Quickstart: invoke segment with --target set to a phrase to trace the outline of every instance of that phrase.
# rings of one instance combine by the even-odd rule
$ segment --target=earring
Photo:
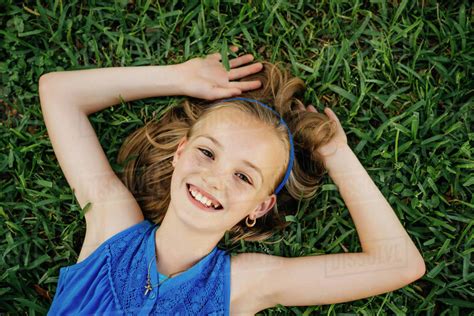
[[[246,221],[246,225],[249,227],[253,227],[255,225],[256,221],[256,219],[254,219],[252,224],[249,224],[248,219],[249,221],[249,216],[247,216]]]

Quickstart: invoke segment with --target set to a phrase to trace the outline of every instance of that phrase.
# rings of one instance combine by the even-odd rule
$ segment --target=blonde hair
[[[289,159],[289,141],[286,126],[279,124],[279,118],[270,110],[257,104],[239,100],[224,103],[187,98],[179,105],[169,109],[159,121],[152,120],[128,136],[120,149],[117,161],[125,166],[120,178],[138,201],[145,217],[156,223],[161,223],[169,206],[171,197],[170,191],[173,168],[171,162],[181,139],[185,136],[189,139],[194,135],[197,123],[204,119],[208,113],[230,106],[250,115],[273,128],[285,147],[288,157],[269,193],[270,194],[283,179]],[[320,182],[326,170],[322,160],[316,150],[330,140],[335,132],[335,124],[324,114],[297,110],[296,104],[304,105],[295,95],[306,87],[300,78],[290,76],[289,71],[269,62],[262,62],[264,67],[259,73],[246,77],[243,81],[259,80],[263,83],[261,88],[243,93],[239,97],[255,99],[274,108],[285,121],[293,136],[295,159],[288,181],[278,195],[275,207],[257,220],[255,226],[248,228],[243,219],[229,230],[232,245],[242,239],[246,241],[262,241],[289,225],[284,216],[295,212],[299,199],[311,199],[317,191]]]

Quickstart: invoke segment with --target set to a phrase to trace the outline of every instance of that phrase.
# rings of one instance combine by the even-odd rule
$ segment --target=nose
[[[223,181],[223,177],[222,173],[218,170],[207,170],[203,175],[203,180],[206,185],[210,188],[214,189],[215,190],[222,190]]]

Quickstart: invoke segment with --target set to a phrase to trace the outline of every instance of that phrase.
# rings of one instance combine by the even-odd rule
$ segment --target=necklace
[[[146,296],[150,290],[151,292],[155,286],[156,287],[157,287],[170,278],[174,275],[183,272],[187,270],[184,270],[171,274],[162,281],[155,285],[153,285],[151,284],[150,271],[150,265],[154,258],[153,257],[150,261],[148,268],[148,271],[146,285],[143,287],[145,287],[145,291],[144,295]]]

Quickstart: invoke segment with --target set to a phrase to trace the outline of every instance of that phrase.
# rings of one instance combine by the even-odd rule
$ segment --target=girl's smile
[[[191,202],[197,207],[205,211],[211,212],[215,212],[222,211],[223,209],[222,205],[214,198],[207,193],[190,184],[186,185],[188,193],[187,195]]]

